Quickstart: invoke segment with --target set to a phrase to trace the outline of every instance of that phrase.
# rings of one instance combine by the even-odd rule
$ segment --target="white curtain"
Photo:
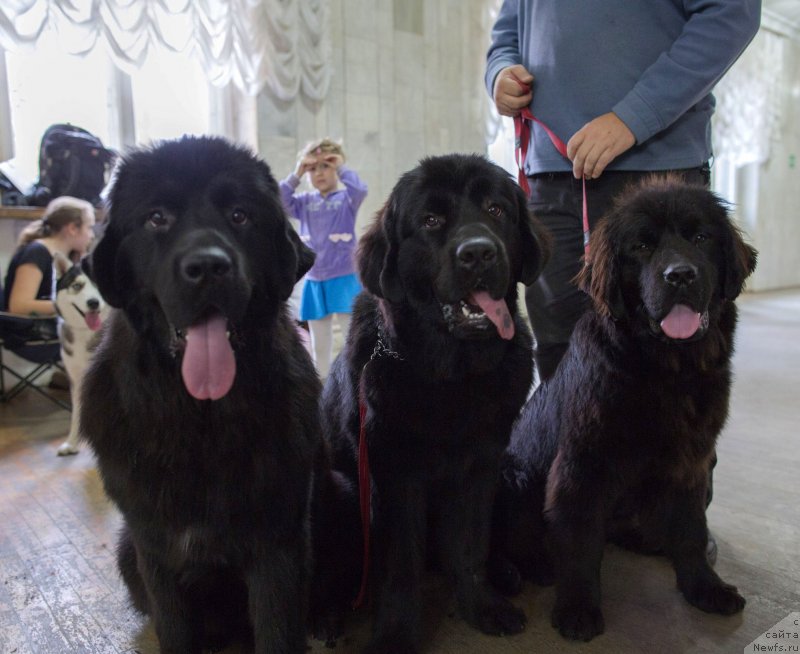
[[[503,129],[503,122],[495,107],[493,100],[489,97],[484,84],[486,61],[486,54],[491,43],[491,33],[503,0],[489,0],[483,3],[481,14],[482,32],[485,36],[480,48],[476,48],[480,56],[479,64],[480,78],[480,89],[484,91],[481,96],[480,115],[484,131],[485,141],[488,147],[497,140]]]
[[[714,93],[717,103],[716,110],[713,120],[713,138],[715,158],[731,161],[736,167],[751,163],[763,163],[769,159],[771,146],[780,136],[784,121],[782,102],[785,89],[791,88],[790,68],[785,60],[787,40],[784,36],[762,28],[739,60],[734,64],[715,88]]]
[[[8,90],[8,84],[5,57],[5,53],[0,47],[0,161],[5,161],[14,157],[14,146],[12,129],[10,100]]]
[[[332,70],[328,24],[329,0],[1,0],[0,5],[0,47],[9,50],[34,46],[40,34],[48,26],[54,28],[66,52],[79,55],[104,42],[116,64],[123,70],[130,70],[142,64],[152,46],[158,44],[175,51],[189,51],[199,58],[212,84],[222,86],[232,80],[243,92],[255,96],[266,86],[280,99],[287,101],[301,94],[314,101],[321,101],[327,94]]]

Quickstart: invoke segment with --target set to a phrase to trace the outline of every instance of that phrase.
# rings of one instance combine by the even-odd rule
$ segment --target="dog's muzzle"
[[[193,398],[216,400],[225,396],[232,387],[236,376],[237,364],[230,338],[231,328],[244,318],[253,288],[245,276],[241,262],[223,237],[211,232],[192,235],[173,258],[170,265],[164,269],[163,286],[158,295],[168,321],[172,325],[182,350],[181,373],[186,390]]]
[[[448,289],[438,294],[442,315],[449,331],[457,338],[470,339],[489,338],[498,335],[505,340],[513,339],[515,332],[514,321],[504,298],[508,285],[509,267],[505,247],[485,225],[475,224],[462,228],[448,247],[449,260],[446,266],[452,270],[450,276],[443,276],[439,284],[440,290]]]
[[[442,314],[449,329],[455,336],[464,338],[486,336],[492,336],[495,332],[506,341],[512,339],[515,333],[513,318],[504,299],[494,300],[486,290],[473,290],[467,297],[455,303],[446,304],[441,303]]]

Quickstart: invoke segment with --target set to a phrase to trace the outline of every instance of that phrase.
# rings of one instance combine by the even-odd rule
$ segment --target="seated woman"
[[[5,311],[18,315],[55,318],[56,313],[54,301],[55,285],[55,276],[52,256],[57,251],[74,260],[86,252],[93,237],[93,228],[95,221],[95,210],[89,202],[68,196],[63,196],[50,201],[43,217],[26,228],[20,235],[16,250],[9,264],[5,282]],[[52,331],[55,335],[55,319]],[[54,356],[58,356],[56,345]]]

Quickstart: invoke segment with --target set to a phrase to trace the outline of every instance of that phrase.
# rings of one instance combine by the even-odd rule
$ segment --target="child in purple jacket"
[[[301,321],[308,321],[315,364],[321,377],[325,378],[331,365],[332,349],[332,319],[335,314],[342,333],[346,335],[349,328],[353,299],[362,290],[355,273],[353,257],[356,245],[354,228],[357,211],[367,194],[367,186],[354,171],[344,165],[344,153],[340,144],[326,138],[309,144],[301,152],[294,172],[279,183],[282,199],[288,212],[300,222],[299,234],[304,243],[314,250],[316,257],[314,265],[308,272],[303,290],[299,315]],[[307,172],[315,192],[295,193],[302,177]],[[345,189],[337,188],[340,179]]]

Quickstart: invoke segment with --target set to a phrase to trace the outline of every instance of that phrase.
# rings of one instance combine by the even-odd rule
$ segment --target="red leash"
[[[366,596],[368,581],[370,545],[371,509],[371,485],[366,428],[365,426],[367,410],[366,395],[364,388],[364,379],[367,366],[375,359],[386,356],[397,361],[404,361],[403,357],[389,347],[389,341],[384,329],[379,309],[377,327],[378,337],[369,361],[363,366],[359,382],[359,419],[360,423],[358,453],[358,469],[360,513],[362,524],[363,552],[361,584],[358,595],[353,604],[354,609],[359,608],[363,603]]]
[[[533,115],[529,107],[525,107],[520,113],[514,116],[515,138],[515,157],[519,171],[518,176],[519,185],[524,191],[526,196],[530,197],[530,186],[524,170],[524,163],[526,159],[531,136],[533,122],[539,124],[549,137],[554,147],[564,158],[568,159],[567,148],[564,142],[547,126]],[[585,176],[582,180],[583,190],[582,206],[583,220],[584,245],[585,255],[589,254],[589,224],[586,189],[586,181]],[[526,92],[530,91],[530,85],[522,82],[514,76],[515,80]]]

